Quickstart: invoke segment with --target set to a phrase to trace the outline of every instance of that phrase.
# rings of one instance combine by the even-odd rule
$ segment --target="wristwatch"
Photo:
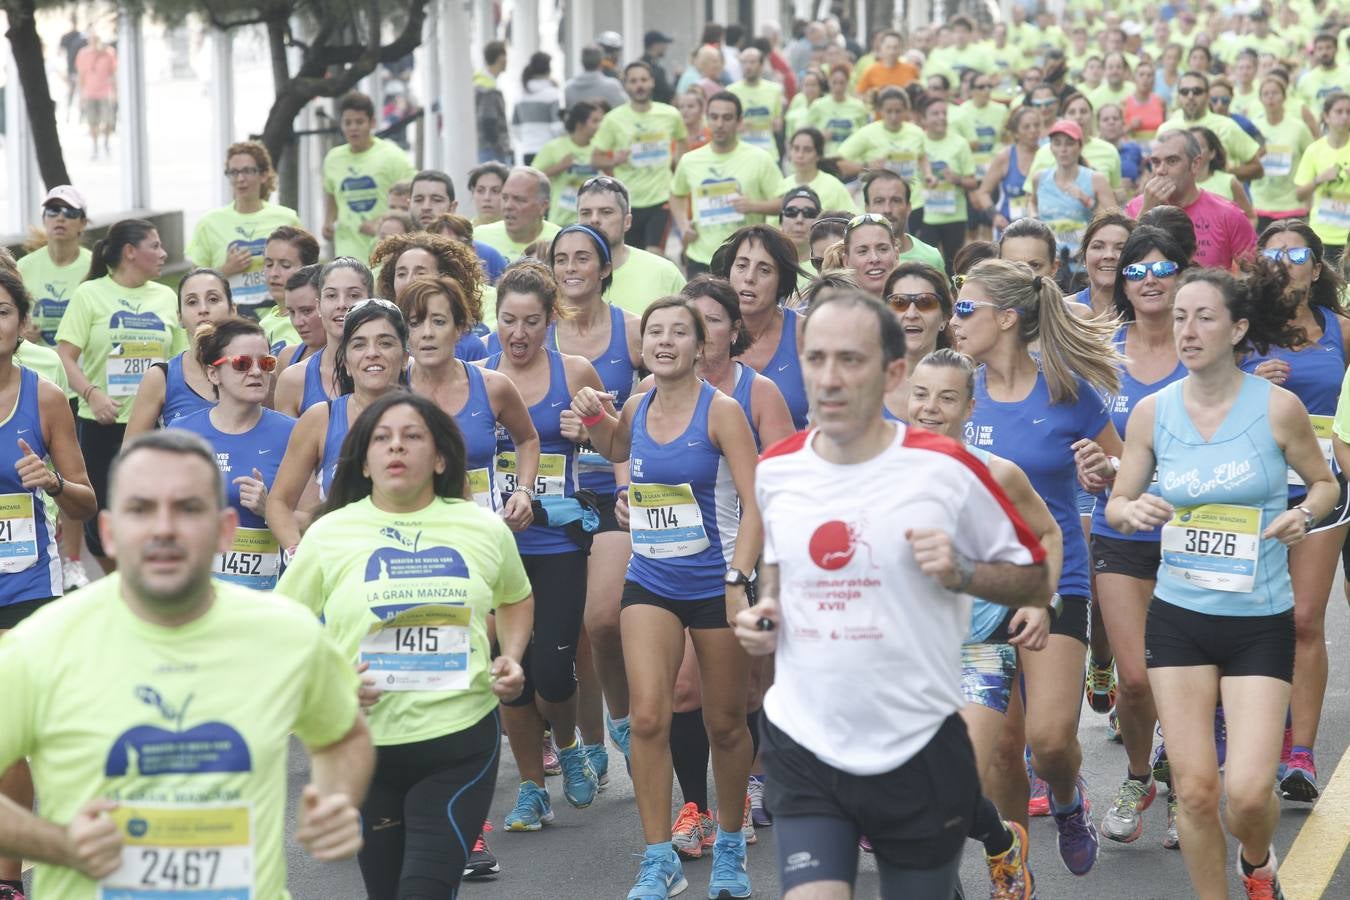
[[[281,552],[281,562],[284,567],[289,567],[293,562],[295,554],[298,549],[298,545],[286,548],[283,548]]]
[[[725,585],[729,587],[734,586],[749,586],[750,580],[746,574],[735,568],[731,568],[727,570],[724,579]]]
[[[54,468],[51,470],[55,477],[57,482],[55,489],[47,491],[47,495],[53,498],[57,497],[63,493],[66,482],[64,478],[59,471]]]
[[[959,582],[953,590],[959,593],[967,592],[975,574],[975,562],[962,553],[954,551],[955,564],[959,577]]]
[[[1299,505],[1294,508],[1302,512],[1305,518],[1305,534],[1311,531],[1318,521],[1312,512],[1305,505]]]

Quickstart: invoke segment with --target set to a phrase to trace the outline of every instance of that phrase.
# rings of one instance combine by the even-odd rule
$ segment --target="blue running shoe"
[[[608,786],[608,777],[609,759],[606,746],[603,742],[593,745],[584,745],[588,760],[597,778],[599,791]]]
[[[543,824],[552,824],[554,817],[547,791],[528,780],[521,783],[516,804],[504,820],[504,826],[509,832],[527,832],[539,831]]]
[[[624,755],[628,771],[631,776],[630,725],[630,721],[626,720],[621,725],[617,724],[606,715],[606,721],[607,731],[612,742]]]
[[[688,886],[678,856],[669,843],[649,846],[643,856],[639,872],[634,886],[627,895],[627,900],[666,900],[683,892]]]
[[[763,806],[764,775],[749,775],[748,791],[751,801],[751,816],[753,825],[757,828],[770,827],[773,823],[772,814]]]
[[[713,863],[708,892],[709,900],[728,900],[732,898],[749,898],[752,893],[751,882],[746,869],[746,843],[741,833],[724,834],[720,830],[713,846]]]
[[[572,746],[560,749],[559,753],[564,783],[563,790],[565,798],[569,804],[579,809],[588,807],[594,800],[599,788],[598,779],[589,762],[588,752],[579,740],[574,739]]]
[[[1099,854],[1100,842],[1096,827],[1092,821],[1087,800],[1086,785],[1080,777],[1077,784],[1077,792],[1080,803],[1074,810],[1066,813],[1053,813],[1058,831],[1058,846],[1062,860],[1067,870],[1075,876],[1085,876],[1093,867]]]

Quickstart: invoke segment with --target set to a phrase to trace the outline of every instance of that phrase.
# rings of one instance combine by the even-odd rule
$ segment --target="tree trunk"
[[[284,135],[263,133],[263,142],[272,157],[274,166],[278,174],[279,202],[287,207],[298,208],[299,198],[299,173],[295,153],[291,152],[294,139],[292,127],[290,134]],[[267,21],[268,37],[275,96],[280,96],[290,81],[289,65],[286,42],[288,22],[284,13]]]
[[[41,175],[47,189],[70,182],[61,145],[55,110],[46,73],[42,48],[35,24],[34,12],[35,0],[7,0],[4,5],[9,25],[6,35],[10,42],[32,132],[34,146]]]

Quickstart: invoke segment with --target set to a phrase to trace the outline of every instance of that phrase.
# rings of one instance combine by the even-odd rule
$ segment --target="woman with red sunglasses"
[[[195,363],[195,350],[190,348],[165,361],[152,364],[145,373],[135,394],[127,427],[126,440],[157,427],[167,427],[183,416],[208,408],[214,404],[206,366]],[[236,312],[229,281],[221,271],[209,268],[197,268],[188,272],[178,286],[178,305],[180,322],[194,344],[196,331],[207,323],[218,323]]]
[[[201,326],[195,336],[195,361],[207,374],[216,405],[178,418],[168,426],[200,434],[212,447],[226,484],[228,501],[240,517],[230,550],[216,555],[213,570],[215,577],[259,590],[273,589],[280,571],[279,543],[264,519],[267,498],[296,422],[293,418],[264,407],[278,359],[270,353],[264,329],[253,320],[235,316]]]

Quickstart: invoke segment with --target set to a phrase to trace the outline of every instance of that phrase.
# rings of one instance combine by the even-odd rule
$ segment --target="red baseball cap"
[[[1075,122],[1066,119],[1062,119],[1055,122],[1048,131],[1048,136],[1052,136],[1056,134],[1064,134],[1072,138],[1081,144],[1084,140],[1083,133],[1080,126]]]

